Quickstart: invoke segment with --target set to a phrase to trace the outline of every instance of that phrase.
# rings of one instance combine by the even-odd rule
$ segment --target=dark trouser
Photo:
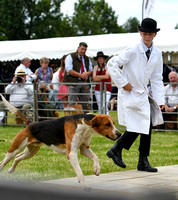
[[[69,98],[69,105],[73,105],[77,103],[78,101],[77,97],[78,99],[79,97],[80,103],[81,104],[85,114],[86,113],[88,112],[87,102],[86,85],[80,84],[82,85],[68,86]]]
[[[131,132],[125,131],[125,132],[120,138],[117,142],[117,146],[120,148],[125,148],[125,149],[129,150],[132,145],[139,135],[140,135],[140,144],[139,149],[140,155],[145,156],[149,156],[150,150],[151,138],[152,124],[150,127],[149,135],[136,133],[137,132]]]

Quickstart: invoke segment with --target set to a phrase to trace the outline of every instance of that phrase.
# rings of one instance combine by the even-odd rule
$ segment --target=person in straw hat
[[[161,111],[165,107],[164,92],[164,87],[162,79],[163,66],[162,53],[159,49],[154,46],[153,41],[160,29],[157,26],[157,22],[153,19],[149,18],[145,18],[138,27],[139,33],[140,31],[141,40],[138,44],[128,47],[120,54],[111,58],[107,63],[107,67],[113,81],[118,88],[118,98],[117,102],[118,108],[118,120],[119,124],[125,126],[126,130],[124,133],[115,144],[107,153],[108,157],[113,159],[114,163],[124,169],[126,165],[122,159],[122,153],[123,149],[129,150],[132,145],[138,136],[140,135],[139,158],[137,166],[137,171],[158,172],[157,168],[151,166],[148,160],[148,157],[150,153],[151,133],[152,125],[155,126],[159,124],[163,124],[163,119]],[[150,82],[152,93],[151,97],[147,87]],[[123,66],[122,73],[119,67]]]
[[[26,73],[23,69],[19,69],[13,78],[11,83],[6,86],[5,91],[6,94],[10,94],[10,103],[14,106],[23,111],[22,112],[22,113],[27,116],[30,117],[32,112],[31,111],[29,112],[30,109],[32,109],[33,103],[33,86],[31,83],[31,82],[26,81]],[[0,122],[2,125],[2,121],[5,115],[5,111],[6,107],[3,102],[0,102],[0,109],[1,113]]]

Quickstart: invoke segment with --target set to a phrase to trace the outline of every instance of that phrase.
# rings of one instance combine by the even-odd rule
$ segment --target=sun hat
[[[18,76],[23,75],[27,75],[24,70],[25,69],[20,69],[16,72],[18,73],[13,74]]]
[[[102,57],[106,59],[110,56],[104,55],[105,54],[101,51],[99,51],[98,53],[97,51],[97,56],[93,58],[95,59],[93,60],[97,60],[98,57]]]
[[[161,30],[159,29],[161,28],[157,28],[157,23],[154,19],[150,18],[146,18],[142,20],[141,25],[142,26],[138,26],[138,30],[142,32],[155,33]]]

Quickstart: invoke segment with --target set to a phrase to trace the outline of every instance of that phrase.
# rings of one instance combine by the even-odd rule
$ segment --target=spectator
[[[164,90],[165,94],[165,102],[166,100],[165,108],[165,112],[168,112],[163,114],[163,117],[165,121],[177,121],[177,117],[178,99],[178,76],[177,72],[173,71],[171,72],[170,72],[168,76],[170,84],[166,85]],[[166,127],[167,128],[177,130],[177,123],[165,123]],[[168,114],[166,113],[170,113],[171,112],[176,114]]]
[[[53,77],[52,82],[51,82],[53,86],[53,90],[55,94],[54,97],[56,104],[56,108],[60,108],[60,103],[59,105],[57,95],[59,88],[59,82],[60,84],[59,77],[59,68],[57,71],[53,73]]]
[[[47,84],[43,81],[42,80],[39,84],[38,93],[38,100],[39,116],[41,117],[45,117],[49,118],[53,117],[57,117],[59,116],[55,114],[58,114],[52,109],[55,109],[55,105],[56,105],[54,96],[54,92],[53,91],[48,84]]]
[[[48,66],[50,61],[49,60],[47,57],[44,57],[40,59],[40,63],[41,67],[37,68],[35,72],[36,76],[37,76],[37,80],[36,80],[39,84],[42,80],[43,81],[46,83],[51,83],[53,78],[53,70],[52,68]],[[50,85],[51,89],[53,89],[53,87],[54,86]]]
[[[113,86],[112,87],[112,94],[110,100],[110,109],[111,111],[116,110],[117,110],[117,97],[118,89],[115,85]]]
[[[68,107],[68,86],[65,84],[60,84],[58,92],[59,93],[57,97],[58,99],[62,99],[63,103],[63,108],[65,111]],[[65,72],[65,61],[66,55],[64,55],[61,60],[61,66],[59,70],[59,77],[60,83],[62,83],[64,78]]]
[[[96,84],[95,89],[95,95],[98,106],[99,111],[100,115],[102,113],[101,108],[101,107],[106,109],[106,114],[109,115],[108,104],[109,106],[109,101],[111,96],[112,88],[111,84],[107,84],[106,87],[106,94],[104,91],[105,83],[107,82],[111,83],[111,79],[109,74],[107,70],[106,64],[105,60],[109,57],[107,55],[103,55],[105,54],[101,51],[99,51],[98,53],[97,51],[97,56],[93,59],[97,61],[97,64],[98,65],[94,66],[93,73],[93,80],[94,82],[98,82],[102,83],[102,88],[100,88],[100,84]],[[101,106],[101,94],[102,92],[102,97],[103,101]]]
[[[26,57],[27,58],[23,58],[21,61],[21,64],[16,68],[15,73],[16,74],[18,70],[23,69],[27,75],[26,78],[27,81],[32,82],[34,81],[32,80],[36,80],[37,76],[32,72],[30,68],[29,68],[31,64],[31,60],[30,59]]]
[[[176,68],[167,64],[168,65],[164,64],[163,65],[163,82],[169,82],[169,79],[168,74],[173,71],[176,71]]]
[[[72,105],[76,104],[78,97],[81,102],[82,107],[85,113],[88,112],[87,101],[87,97],[88,87],[85,87],[87,86],[83,84],[79,84],[82,83],[87,82],[88,79],[91,75],[92,77],[92,64],[90,60],[85,54],[87,50],[88,45],[86,43],[82,42],[80,42],[78,47],[77,52],[72,53],[67,56],[65,60],[65,69],[66,71],[63,82],[66,83],[71,83],[71,85],[68,86],[69,98],[69,106]],[[72,85],[72,82],[73,83],[79,83],[78,85]],[[85,94],[83,95],[79,94],[81,93]]]
[[[120,125],[126,126],[126,130],[112,148],[107,152],[107,156],[113,159],[114,163],[123,168],[127,167],[126,166],[122,159],[122,150],[124,149],[129,150],[132,145],[140,134],[139,158],[137,166],[137,171],[158,172],[157,168],[152,167],[148,160],[150,152],[152,125],[155,126],[159,124],[163,124],[163,120],[161,110],[163,110],[165,106],[164,95],[164,87],[162,79],[163,63],[161,50],[154,46],[153,41],[160,29],[157,28],[157,23],[154,19],[146,18],[142,20],[141,24],[138,28],[140,32],[141,40],[138,44],[129,46],[120,54],[111,58],[107,64],[108,70],[114,83],[118,88],[118,121]],[[153,97],[150,97],[147,87],[150,81]],[[122,72],[120,72],[119,66],[123,66]]]
[[[53,89],[55,93],[57,93],[59,89],[59,82],[60,84],[59,78],[59,74],[60,68],[55,72],[53,74],[53,78],[51,82],[53,85]]]
[[[28,117],[32,117],[33,96],[33,86],[30,81],[26,81],[26,75],[27,75],[23,69],[19,69],[13,78],[11,83],[6,86],[5,91],[6,94],[10,94],[10,103],[14,106],[23,111],[21,112]],[[3,115],[1,112],[1,121],[2,121],[5,115],[5,113],[4,111],[6,107],[3,102],[0,102],[0,110],[3,111]]]

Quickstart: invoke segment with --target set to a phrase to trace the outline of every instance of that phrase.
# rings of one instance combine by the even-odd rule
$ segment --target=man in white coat
[[[113,159],[114,163],[124,169],[126,166],[122,159],[122,152],[123,148],[128,150],[139,135],[140,135],[139,158],[137,169],[141,171],[157,172],[157,168],[151,166],[147,158],[150,152],[151,132],[152,125],[154,126],[163,123],[163,120],[161,110],[164,109],[164,87],[162,79],[163,64],[161,51],[153,45],[153,40],[157,33],[161,29],[157,29],[157,22],[150,18],[145,18],[138,28],[140,32],[141,40],[139,44],[127,48],[120,54],[111,58],[107,65],[109,73],[118,89],[118,120],[119,124],[126,126],[126,130],[124,134],[107,153],[108,157]],[[152,97],[151,97],[147,87],[150,82],[152,93]],[[123,66],[122,72],[118,67]]]

